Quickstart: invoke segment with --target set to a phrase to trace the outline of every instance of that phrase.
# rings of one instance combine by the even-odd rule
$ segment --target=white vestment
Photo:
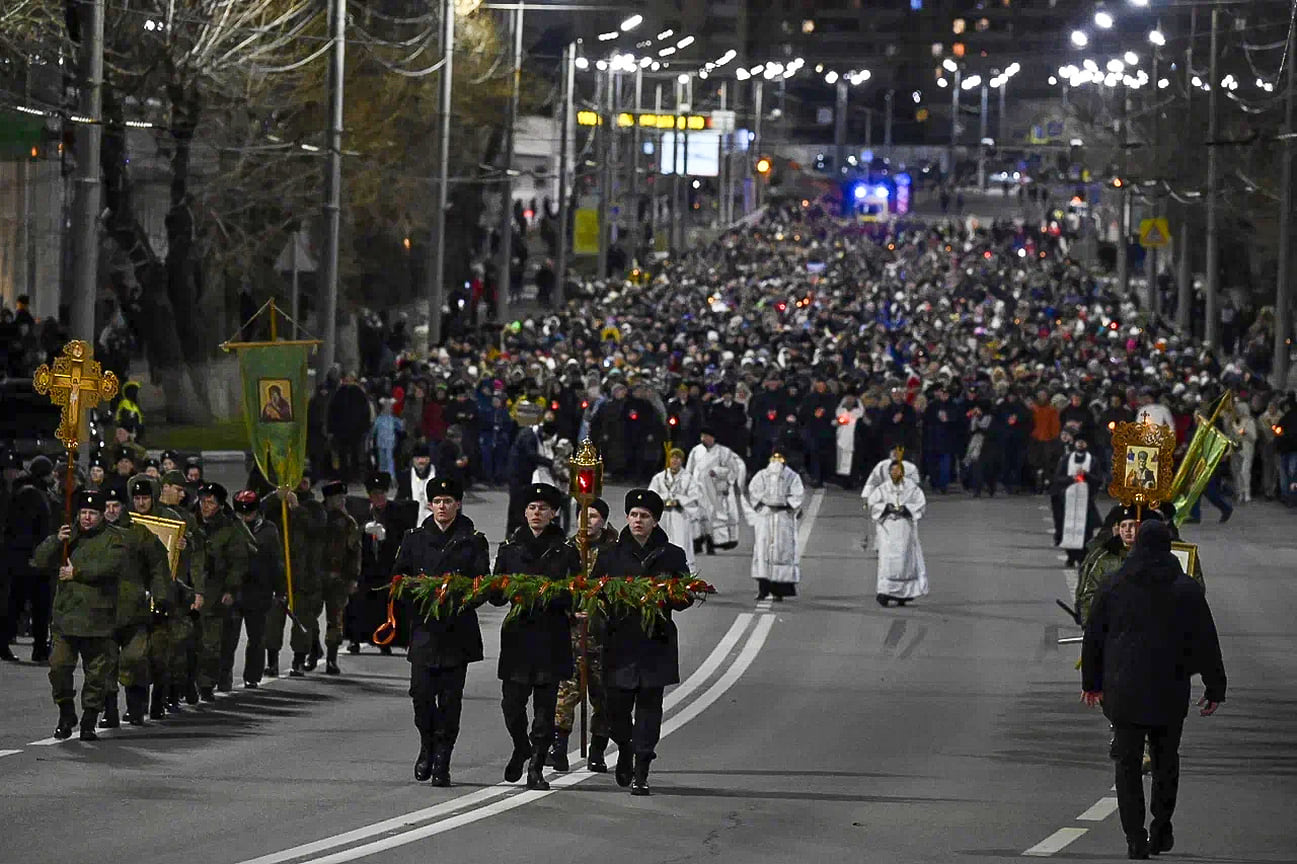
[[[1064,493],[1063,535],[1059,548],[1075,551],[1084,550],[1087,539],[1087,519],[1090,508],[1090,486],[1085,480],[1074,480]],[[1075,451],[1069,456],[1068,475],[1073,478],[1083,474],[1088,476],[1092,472],[1093,462],[1093,455],[1088,452]]]
[[[684,549],[690,573],[694,575],[698,572],[693,549],[693,523],[699,511],[699,493],[691,475],[684,468],[674,474],[668,469],[656,474],[651,480],[648,488],[660,496],[666,506],[659,524],[667,536],[670,542]]]
[[[748,522],[754,526],[756,534],[751,567],[751,577],[781,583],[795,583],[800,582],[798,538],[798,513],[804,501],[804,486],[798,474],[781,462],[773,462],[754,475],[748,486],[751,507],[747,511]]]
[[[893,598],[908,599],[926,595],[928,591],[926,568],[917,530],[917,522],[922,518],[926,504],[925,496],[919,486],[906,477],[899,485],[889,481],[873,489],[867,498],[870,514],[876,525],[878,554],[877,593]],[[910,519],[894,512],[883,515],[888,506],[908,508]]]
[[[420,525],[429,514],[426,487],[428,482],[437,476],[435,464],[430,464],[428,476],[421,479],[414,467],[409,467],[412,500],[418,505],[418,515],[417,519]]]
[[[854,452],[856,424],[863,415],[863,408],[858,405],[850,410],[842,407],[837,408],[835,429],[836,447],[836,474],[848,477],[851,473]]]
[[[890,483],[890,466],[893,460],[885,459],[876,464],[867,478],[860,496],[867,501],[872,491],[886,483]],[[919,469],[913,462],[903,461],[904,477],[906,481],[912,480],[917,486],[920,481]]]
[[[700,443],[694,447],[689,455],[687,466],[700,497],[699,518],[700,534],[710,534],[714,544],[723,545],[737,542],[739,538],[740,500],[746,481],[746,467],[741,459],[729,448],[718,443],[709,448]]]

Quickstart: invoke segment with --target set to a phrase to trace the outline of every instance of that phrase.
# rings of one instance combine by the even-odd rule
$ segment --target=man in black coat
[[[552,466],[552,460],[541,454],[542,425],[519,427],[511,446],[508,458],[508,468],[509,498],[507,514],[506,536],[510,537],[525,524],[524,512],[528,504],[527,498],[531,493],[533,473],[539,468]]]
[[[359,654],[362,642],[368,642],[384,619],[387,596],[381,589],[389,584],[397,554],[405,534],[414,528],[419,517],[418,506],[414,501],[389,501],[387,495],[392,485],[392,478],[385,472],[375,472],[366,478],[367,499],[347,498],[347,510],[361,529],[361,571],[358,589],[348,602],[345,615],[345,635],[349,640],[348,653]],[[379,648],[382,654],[391,655],[391,645],[407,646],[409,622],[398,616],[395,638],[390,644]]]
[[[45,663],[49,655],[49,631],[52,598],[51,581],[29,563],[35,548],[57,528],[49,495],[45,490],[45,479],[53,468],[45,456],[35,457],[28,472],[22,471],[22,462],[16,453],[6,453],[3,465],[3,481],[0,485],[0,567],[0,613],[0,660],[17,661],[9,646],[17,634],[18,621],[27,602],[31,603],[32,662]]]
[[[611,738],[619,745],[615,776],[620,787],[631,786],[632,795],[649,795],[648,774],[661,733],[664,688],[680,681],[676,625],[671,619],[672,607],[662,608],[663,618],[646,629],[639,613],[610,615],[604,647],[604,681]],[[613,548],[599,555],[590,578],[687,575],[688,565],[684,550],[668,541],[667,535],[658,525],[665,504],[657,494],[644,488],[628,492],[625,502],[627,525]]]
[[[335,451],[338,464],[338,477],[346,482],[354,480],[361,470],[363,458],[362,453],[364,440],[371,427],[371,407],[364,389],[359,386],[353,373],[348,373],[329,401],[326,418],[326,429]]]
[[[1129,557],[1091,607],[1082,650],[1083,698],[1089,706],[1101,705],[1114,730],[1110,754],[1115,762],[1119,812],[1131,859],[1145,859],[1173,847],[1172,818],[1176,802],[1179,776],[1178,748],[1190,697],[1191,675],[1201,674],[1206,690],[1199,702],[1203,716],[1211,716],[1225,699],[1226,677],[1215,625],[1202,587],[1187,577],[1171,551],[1171,532],[1163,521],[1145,521]],[[1144,744],[1147,739],[1152,764],[1151,825],[1146,834],[1141,770]]]
[[[502,627],[498,676],[502,682],[502,709],[506,727],[513,743],[513,752],[504,773],[506,782],[517,782],[528,758],[527,785],[529,789],[549,789],[542,773],[553,735],[559,683],[572,677],[573,667],[568,612],[572,605],[570,592],[562,591],[542,606],[524,610]],[[494,569],[496,575],[528,575],[563,581],[580,572],[580,557],[553,518],[564,502],[564,495],[551,484],[533,484],[528,491],[524,514],[526,524],[513,533],[498,551]],[[490,597],[494,606],[512,602],[507,588]],[[533,703],[533,716],[529,738],[526,710],[528,699]]]
[[[449,761],[459,732],[467,665],[484,659],[482,639],[475,607],[461,607],[451,615],[449,607],[438,617],[422,613],[407,602],[409,619],[414,621],[407,658],[411,665],[410,694],[422,746],[414,767],[415,780],[422,782],[431,778],[434,786],[450,787]],[[473,522],[462,514],[463,487],[451,478],[435,478],[426,483],[426,495],[431,517],[403,538],[393,569],[393,575],[407,576],[455,574],[473,579],[488,575],[490,567],[487,537],[475,530]]]
[[[722,385],[719,400],[708,403],[704,424],[714,430],[716,440],[731,449],[742,459],[746,460],[748,452],[748,419],[743,406],[734,400],[733,389],[727,385]]]

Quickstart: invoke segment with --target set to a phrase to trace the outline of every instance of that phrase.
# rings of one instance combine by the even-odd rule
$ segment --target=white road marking
[[[1022,853],[1023,856],[1046,857],[1054,855],[1088,832],[1086,828],[1065,827],[1060,829],[1049,837]]]
[[[593,776],[587,772],[565,774],[553,779],[550,791],[526,791],[432,824],[319,858],[309,860],[309,864],[339,864],[375,855],[468,825],[517,808],[552,794],[559,789],[573,786]],[[727,672],[700,697],[663,724],[661,736],[665,737],[687,723],[723,696],[744,673],[759,653],[775,621],[775,616],[761,616],[739,655]],[[245,862],[240,864],[272,864],[301,857],[304,853],[294,850]],[[344,844],[340,837],[317,841],[329,848]],[[356,830],[372,834],[370,827]]]
[[[823,501],[825,493],[822,489],[814,493],[799,527],[797,539],[798,549],[804,549],[809,539],[811,531]]]
[[[23,750],[15,749],[5,749],[0,751],[0,758],[21,753]]]
[[[1118,810],[1118,798],[1105,796],[1077,817],[1077,821],[1101,822]]]
[[[665,696],[663,704],[664,712],[672,709],[695,691],[719,669],[749,625],[753,617],[753,613],[740,613],[729,630],[707,658],[688,679]]]

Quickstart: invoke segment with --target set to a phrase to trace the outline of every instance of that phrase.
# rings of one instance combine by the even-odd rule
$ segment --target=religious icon
[[[163,544],[167,550],[170,569],[173,580],[177,578],[178,568],[182,551],[181,544],[187,527],[186,522],[143,514],[132,514],[131,519],[143,525],[155,535]]]
[[[1127,457],[1125,486],[1147,489],[1156,489],[1158,484],[1158,452],[1156,448],[1144,446],[1132,446],[1127,449]]]
[[[264,378],[258,380],[259,412],[260,421],[264,423],[282,423],[293,422],[294,418],[291,399],[292,393],[292,383],[287,379],[270,379]]]

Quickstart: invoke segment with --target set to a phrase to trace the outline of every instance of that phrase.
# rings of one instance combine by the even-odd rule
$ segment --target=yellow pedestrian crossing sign
[[[1171,238],[1168,219],[1164,218],[1141,219],[1139,233],[1141,246],[1146,249],[1160,249],[1169,245]]]

